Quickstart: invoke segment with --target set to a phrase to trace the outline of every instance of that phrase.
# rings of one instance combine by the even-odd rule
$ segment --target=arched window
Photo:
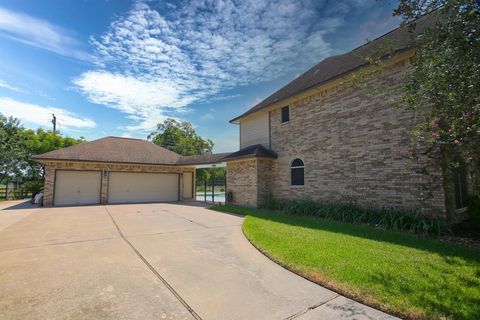
[[[292,161],[290,171],[291,169],[291,185],[304,185],[304,162],[300,159],[297,158]]]

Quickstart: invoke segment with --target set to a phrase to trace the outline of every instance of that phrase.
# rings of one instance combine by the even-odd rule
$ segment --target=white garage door
[[[148,173],[114,172],[109,172],[108,199],[108,203],[129,203],[149,202],[172,201],[178,200],[178,175],[176,174]]]
[[[54,201],[54,205],[72,205],[95,204],[100,203],[101,181],[101,172],[97,171],[78,171],[56,170]]]

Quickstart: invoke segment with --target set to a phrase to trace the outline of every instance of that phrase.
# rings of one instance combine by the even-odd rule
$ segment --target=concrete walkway
[[[394,319],[385,314],[340,296],[333,292],[310,282],[280,267],[258,252],[245,238],[241,230],[242,217],[215,212],[202,207],[177,204],[144,204],[51,208],[38,208],[28,205],[2,202],[0,206],[0,319],[246,319]]]

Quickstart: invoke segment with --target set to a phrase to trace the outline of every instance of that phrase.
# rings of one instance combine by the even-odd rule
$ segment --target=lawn
[[[246,236],[256,247],[278,263],[303,276],[349,297],[400,317],[411,319],[480,319],[480,251],[423,237],[368,227],[320,219],[286,215],[263,210],[246,209],[229,206],[216,206],[211,209],[247,214],[243,224],[243,229]]]

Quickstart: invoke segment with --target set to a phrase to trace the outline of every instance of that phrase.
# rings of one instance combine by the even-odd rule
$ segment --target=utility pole
[[[51,121],[53,125],[53,132],[56,133],[56,118],[55,114],[52,114],[52,121]]]

